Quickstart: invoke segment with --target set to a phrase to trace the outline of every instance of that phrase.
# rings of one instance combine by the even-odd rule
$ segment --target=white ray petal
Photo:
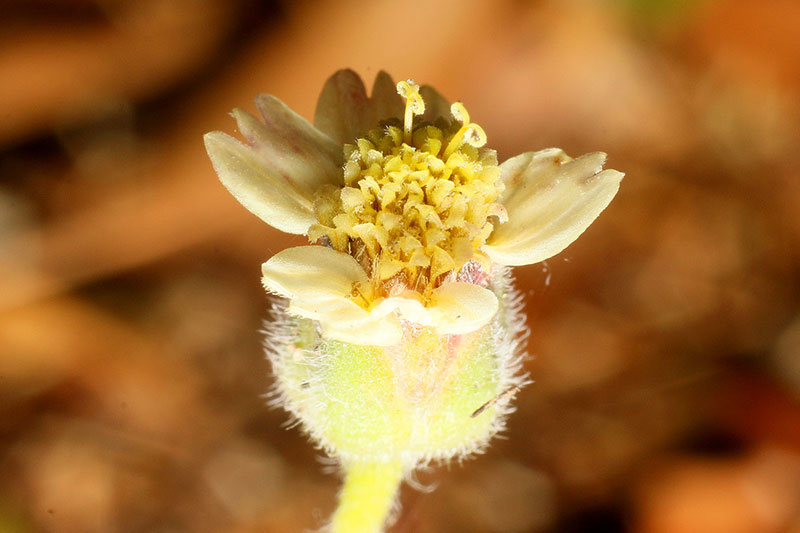
[[[396,312],[404,319],[422,326],[428,326],[433,324],[431,311],[424,306],[418,293],[414,291],[407,291],[405,294],[386,298],[377,303],[372,309],[372,313],[378,316],[386,316]]]
[[[313,205],[309,194],[286,176],[280,175],[252,148],[221,132],[212,132],[204,135],[205,145],[213,166],[222,183],[244,207],[275,228],[288,233],[305,234],[311,224],[317,222],[313,210]]]
[[[430,309],[433,319],[434,326],[440,333],[449,334],[462,334],[474,331],[488,323],[497,312],[499,305],[496,295],[491,291],[480,286],[464,282],[446,283],[434,290]]]
[[[452,119],[450,104],[445,98],[432,87],[428,85],[423,85],[420,89],[420,93],[425,103],[425,112],[421,118],[421,120],[433,123],[440,117],[448,120]]]
[[[291,299],[299,295],[311,294],[348,296],[357,284],[367,289],[369,279],[363,269],[353,257],[324,246],[309,245],[289,248],[276,254],[261,266],[265,288]]]
[[[502,202],[508,213],[509,220],[495,229],[483,249],[495,263],[507,265],[520,265],[536,263],[559,253],[581,235],[616,195],[623,174],[615,170],[601,170],[606,156],[602,153],[587,154],[573,160],[557,148],[542,151],[526,153],[511,159],[501,165],[501,176],[506,185]]]
[[[325,338],[364,345],[396,345],[402,337],[402,330],[395,316],[390,312],[385,314],[371,313],[356,303],[350,296],[355,287],[359,286],[366,297],[370,296],[368,278],[361,266],[350,256],[322,246],[300,246],[281,251],[262,265],[263,285],[270,291],[290,299],[288,313],[318,321]]]
[[[234,109],[232,114],[237,121],[238,129],[250,144],[279,175],[283,175],[296,182],[303,188],[312,192],[325,183],[335,183],[341,178],[342,147],[316,128],[274,96],[263,94],[257,97],[255,102],[263,121],[249,113],[240,109]]]
[[[377,75],[374,81],[370,98],[370,120],[374,123],[373,127],[377,125],[379,121],[391,118],[402,119],[404,111],[404,104],[403,100],[397,92],[396,85],[390,75],[384,71],[380,71]]]
[[[323,337],[359,345],[393,346],[401,342],[403,335],[402,327],[396,317],[392,315],[381,317],[370,315],[363,319],[351,318],[347,315],[345,310],[336,310],[343,319],[332,321],[320,321]]]
[[[366,93],[366,89],[360,77],[353,70],[345,69],[336,72],[327,80],[319,97],[314,119],[314,125],[339,144],[353,143],[358,135],[364,132],[374,125],[368,123],[370,118],[369,107],[369,100]]]

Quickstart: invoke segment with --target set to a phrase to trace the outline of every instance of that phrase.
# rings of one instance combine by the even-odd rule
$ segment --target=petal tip
[[[207,150],[208,150],[212,147],[216,148],[218,144],[220,134],[221,135],[226,135],[220,131],[211,131],[203,135],[203,139]]]

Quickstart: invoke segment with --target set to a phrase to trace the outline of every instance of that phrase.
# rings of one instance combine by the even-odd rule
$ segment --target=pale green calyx
[[[365,346],[324,339],[312,320],[292,317],[281,304],[274,309],[275,319],[268,326],[268,352],[276,377],[276,403],[286,408],[302,423],[302,427],[329,453],[346,463],[395,461],[410,469],[430,461],[464,457],[483,448],[492,436],[503,427],[503,416],[510,410],[508,393],[521,385],[520,356],[525,334],[524,319],[519,310],[519,299],[510,287],[508,271],[501,269],[496,272],[490,288],[497,295],[501,305],[492,322],[472,332],[458,335],[440,335],[428,327],[408,327],[397,346]]]

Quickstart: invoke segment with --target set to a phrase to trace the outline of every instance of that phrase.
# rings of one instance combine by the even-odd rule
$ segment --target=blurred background
[[[380,69],[436,86],[447,98],[463,100],[502,158],[555,145],[574,155],[597,150],[609,152],[609,166],[627,172],[618,197],[576,244],[547,263],[516,269],[532,332],[526,367],[536,382],[519,394],[508,432],[483,457],[417,475],[433,492],[403,489],[403,513],[390,532],[609,532],[678,533],[800,532],[800,31],[800,4],[795,0],[318,1],[196,0],[4,0],[0,5],[0,532],[294,532],[319,528],[333,508],[339,480],[297,429],[286,429],[284,413],[264,406],[270,379],[259,332],[270,301],[259,284],[261,262],[299,240],[274,231],[239,205],[218,182],[202,147],[203,132],[235,129],[227,111],[236,106],[252,109],[255,94],[270,92],[310,119],[323,81],[338,68],[354,67],[369,83]]]

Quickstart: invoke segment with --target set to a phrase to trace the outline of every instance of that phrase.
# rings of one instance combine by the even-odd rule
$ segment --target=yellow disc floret
[[[493,230],[493,222],[504,221],[504,210],[496,201],[503,188],[495,151],[483,148],[487,137],[480,126],[470,122],[468,113],[461,103],[454,103],[451,108],[454,121],[440,119],[434,124],[413,122],[414,116],[425,113],[425,104],[415,83],[410,80],[397,83],[398,93],[406,99],[404,123],[391,118],[344,148],[343,187],[330,187],[319,192],[315,202],[315,212],[319,222],[308,231],[312,240],[325,239],[337,250],[352,254],[372,277],[374,296],[386,295],[395,287],[415,289],[424,296],[471,259],[484,262],[479,249]]]

